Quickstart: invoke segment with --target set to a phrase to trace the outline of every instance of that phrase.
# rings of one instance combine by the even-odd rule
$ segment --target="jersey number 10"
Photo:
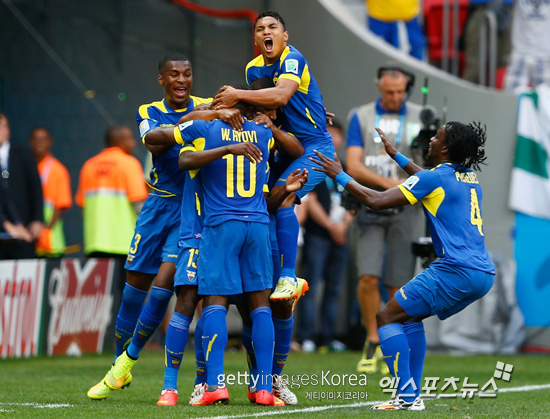
[[[241,197],[247,198],[251,197],[255,194],[256,186],[256,164],[247,159],[245,160],[249,162],[249,188],[245,189],[245,182],[244,171],[245,157],[241,155],[236,156],[231,154],[223,156],[223,159],[226,160],[226,191],[227,197],[235,197],[235,193]]]

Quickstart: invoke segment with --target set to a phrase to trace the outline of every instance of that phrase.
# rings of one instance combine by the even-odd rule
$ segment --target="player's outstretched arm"
[[[216,109],[204,107],[200,109],[196,109],[180,118],[178,124],[179,124],[193,120],[200,120],[211,121],[217,119],[219,119],[229,124],[234,130],[242,130],[242,125],[244,121],[242,114],[238,109],[232,108]]]
[[[273,108],[277,108],[286,105],[290,99],[297,90],[299,86],[297,82],[287,79],[279,79],[275,87],[256,90],[244,90],[238,89],[228,86],[223,86],[214,97],[213,105],[215,109],[228,108],[233,106],[240,101],[242,101],[256,105]]]
[[[155,128],[145,134],[142,138],[142,140],[148,150],[154,155],[159,155],[163,154],[176,144],[176,141],[174,137],[174,128]]]
[[[335,152],[333,160],[331,159],[315,150],[318,159],[311,157],[309,159],[321,167],[312,169],[323,172],[343,186],[365,205],[374,210],[378,210],[403,206],[409,204],[409,202],[398,187],[394,187],[382,192],[376,191],[361,185],[344,172],[341,164]]]
[[[376,131],[378,132],[383,143],[384,144],[386,153],[398,164],[411,176],[423,169],[412,161],[407,158],[396,150],[394,146],[390,143],[385,134],[381,129],[375,127]]]
[[[181,170],[193,170],[198,169],[228,154],[238,155],[242,155],[249,159],[253,163],[260,162],[262,159],[262,153],[258,147],[251,143],[238,143],[207,150],[198,151],[192,150],[183,151],[180,155],[178,162]]]

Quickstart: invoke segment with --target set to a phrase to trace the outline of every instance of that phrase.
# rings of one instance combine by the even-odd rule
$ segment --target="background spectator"
[[[316,351],[315,332],[319,328],[320,334],[318,343],[323,347],[330,346],[332,350],[340,351],[345,349],[345,344],[335,339],[335,325],[337,320],[340,290],[345,277],[348,258],[347,231],[353,217],[342,205],[342,188],[334,180],[327,177],[308,194],[307,209],[308,217],[305,223],[305,243],[304,248],[305,270],[305,277],[309,283],[310,291],[303,297],[298,305],[299,315],[298,334],[302,340],[302,349],[306,352]],[[327,127],[333,139],[335,149],[339,148],[343,140],[342,126],[334,120],[333,125]],[[322,299],[318,300],[320,289],[323,290]],[[317,300],[321,305],[316,305]],[[319,324],[315,325],[317,319]]]
[[[383,282],[389,289],[390,297],[413,276],[415,258],[411,250],[411,241],[419,235],[417,231],[421,225],[421,215],[418,209],[413,207],[376,211],[363,206],[358,212],[356,217],[358,229],[356,265],[358,276],[357,296],[367,334],[362,358],[359,362],[357,368],[359,372],[372,373],[380,366],[386,369],[385,363],[380,363],[382,355],[379,346],[379,340],[375,315],[380,308],[381,298],[378,281],[383,277]],[[419,117],[421,106],[406,101],[414,83],[414,76],[401,66],[391,63],[378,67],[376,84],[381,96],[378,100],[359,107],[352,111],[348,130],[347,153],[347,165],[349,173],[357,182],[381,191],[391,188],[403,182],[408,175],[395,164],[385,151],[384,145],[376,132],[375,127],[381,128],[395,148],[408,157],[412,156],[410,145],[420,130],[421,124]]]
[[[543,83],[550,85],[550,43],[547,39],[550,35],[550,1],[539,1],[517,0],[514,5],[511,38],[512,50],[505,78],[505,89],[510,91],[533,87]]]
[[[43,201],[41,184],[35,161],[29,149],[10,143],[10,130],[8,118],[5,114],[0,113],[0,171],[4,190],[14,206],[22,225],[26,227],[31,237],[31,241],[0,242],[0,259],[26,259],[35,257],[34,241],[38,240],[43,226]]]
[[[36,246],[37,256],[59,257],[65,252],[65,239],[62,216],[72,205],[72,197],[69,172],[64,165],[52,155],[51,151],[53,140],[48,129],[44,127],[36,127],[31,132],[29,141],[31,149],[36,160],[41,182],[44,202],[44,226]]]
[[[468,8],[468,15],[463,34],[462,42],[465,53],[465,66],[463,76],[464,79],[474,83],[479,83],[480,76],[479,69],[480,62],[479,58],[480,32],[480,28],[484,20],[487,10],[492,10],[496,13],[497,21],[497,67],[502,67],[506,65],[506,61],[510,50],[510,21],[512,0],[470,0]]]
[[[3,184],[0,184],[0,230],[3,234],[0,235],[0,240],[13,239],[19,239],[28,242],[32,242],[32,238],[29,232],[22,224],[13,203],[9,197]]]
[[[106,148],[101,152],[87,161],[80,172],[79,184],[75,200],[77,204],[83,208],[84,236],[84,253],[90,257],[126,257],[132,236],[137,216],[147,196],[142,166],[138,160],[131,155],[136,143],[131,130],[125,126],[113,126],[108,128],[105,137]]]
[[[408,50],[410,55],[420,60],[424,58],[424,52],[426,44],[426,39],[423,30],[420,26],[419,20],[420,6],[419,0],[366,0],[368,28],[375,34],[397,48]],[[400,42],[398,22],[403,21],[406,27],[409,45],[404,49]]]

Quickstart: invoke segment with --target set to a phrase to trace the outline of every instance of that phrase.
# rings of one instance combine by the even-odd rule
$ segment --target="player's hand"
[[[214,108],[217,109],[229,108],[233,106],[239,102],[238,94],[237,93],[237,89],[229,86],[223,86],[217,93],[214,98],[213,103]]]
[[[316,150],[314,150],[315,154],[318,156],[319,160],[318,160],[310,156],[310,160],[320,166],[321,168],[314,167],[313,170],[323,172],[333,179],[340,173],[343,172],[343,168],[340,162],[336,153],[334,153],[334,160],[331,159],[320,153]]]
[[[212,102],[207,102],[209,103],[202,103],[195,106],[193,110],[202,110],[200,111],[207,110],[211,110],[213,109]]]
[[[375,128],[375,129],[378,133],[384,145],[386,153],[392,158],[394,158],[397,153],[397,151],[394,146],[390,143],[385,134],[382,130],[376,127]]]
[[[259,112],[258,111],[256,115],[253,120],[257,125],[265,124],[264,125],[265,128],[271,128],[273,127],[273,123],[271,119],[266,114]]]
[[[255,145],[247,142],[242,143],[234,144],[228,146],[228,150],[231,154],[236,155],[242,155],[249,159],[252,163],[256,163],[262,161],[262,153],[260,149]]]
[[[296,169],[288,175],[285,183],[285,187],[287,192],[295,192],[299,190],[304,186],[308,179],[308,169]]]
[[[241,131],[243,129],[242,124],[243,126],[244,119],[241,113],[238,109],[230,108],[217,109],[218,118],[227,123],[235,130]]]

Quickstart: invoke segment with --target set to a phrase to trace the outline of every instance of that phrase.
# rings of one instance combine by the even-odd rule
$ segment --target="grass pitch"
[[[294,383],[294,390],[299,399],[299,405],[277,408],[252,405],[246,397],[246,386],[229,385],[230,406],[191,407],[187,404],[194,382],[194,363],[192,350],[185,353],[179,380],[180,403],[174,407],[155,406],[163,384],[163,350],[145,350],[133,370],[134,380],[129,388],[116,391],[104,401],[90,401],[86,395],[88,388],[97,383],[107,371],[112,361],[113,354],[87,355],[80,358],[65,357],[0,360],[1,383],[0,388],[0,417],[59,418],[146,418],[219,417],[230,418],[259,417],[296,418],[305,415],[309,418],[340,418],[391,415],[407,416],[420,415],[430,418],[522,417],[527,418],[550,417],[550,358],[546,356],[457,356],[428,354],[423,377],[440,377],[435,393],[449,395],[457,392],[459,396],[425,401],[425,412],[382,412],[369,410],[370,404],[391,398],[380,386],[381,374],[365,376],[356,374],[355,368],[360,356],[359,352],[316,354],[291,353],[285,371]],[[460,395],[466,376],[469,384],[478,384],[480,389],[493,376],[498,361],[513,366],[509,381],[495,380],[500,391],[495,398],[464,398]],[[247,370],[244,352],[226,352],[226,374],[242,375]],[[446,382],[455,382],[458,388],[454,391],[451,384],[442,392]]]

